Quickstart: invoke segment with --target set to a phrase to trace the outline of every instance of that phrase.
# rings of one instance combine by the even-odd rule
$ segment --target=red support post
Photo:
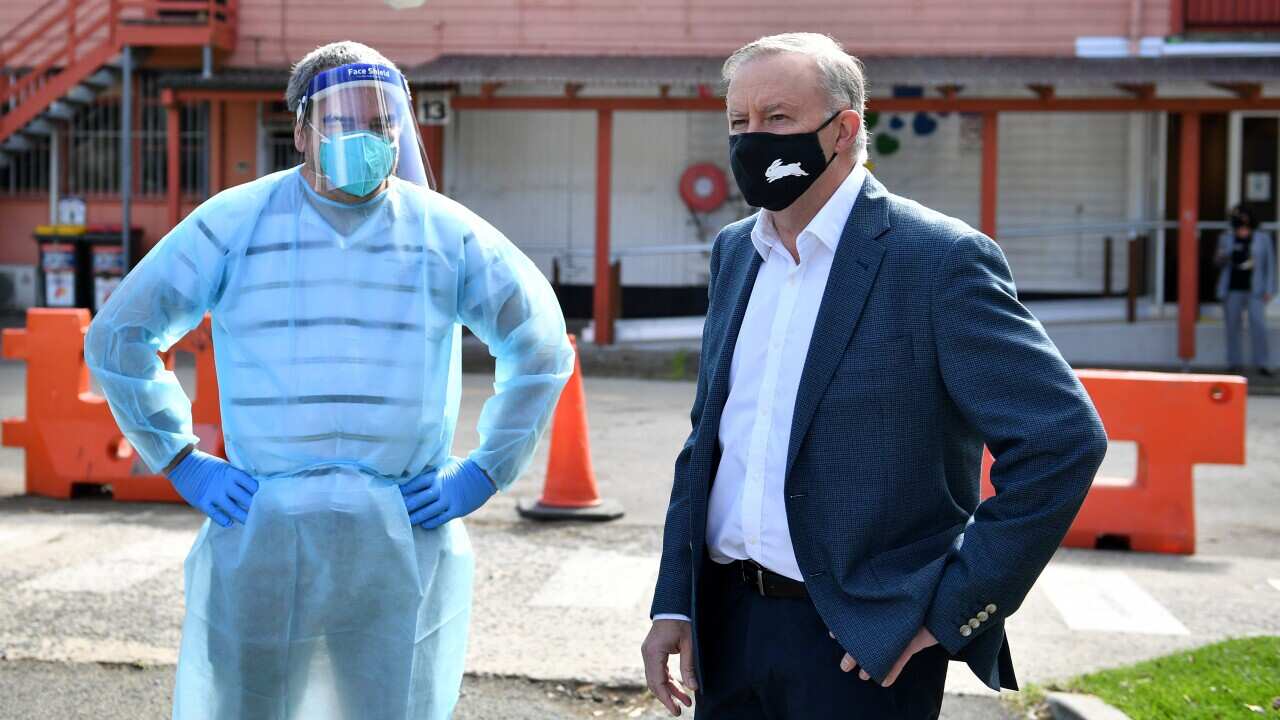
[[[443,195],[444,187],[444,126],[438,125],[420,125],[420,132],[429,165],[429,171],[432,177],[434,189]]]
[[[224,111],[225,103],[220,100],[209,101],[209,113],[210,121],[209,136],[210,140],[209,185],[209,196],[213,195],[224,189],[225,181],[224,154]]]
[[[162,101],[166,109],[167,131],[166,135],[167,149],[167,218],[170,228],[176,226],[180,220],[181,178],[180,106],[172,91],[167,89],[162,92]]]
[[[131,114],[132,122],[131,130],[132,134],[131,146],[132,150],[132,166],[135,170],[131,173],[132,177],[132,186],[131,191],[136,194],[140,193],[142,185],[142,174],[139,170],[142,166],[142,144],[139,139],[143,136],[143,117],[148,101],[143,98],[141,93],[134,89],[134,103]],[[134,248],[131,252],[138,253],[141,248]],[[130,261],[135,264],[139,256]],[[137,63],[135,54],[135,73]]]
[[[598,110],[597,115],[595,243],[595,271],[594,296],[595,343],[599,345],[613,344],[613,323],[614,315],[610,260],[611,184],[612,156],[613,110]]]
[[[983,138],[982,157],[980,230],[988,236],[995,239],[996,235],[998,188],[998,113],[986,111],[983,115]]]
[[[1200,114],[1191,112],[1181,114],[1179,181],[1178,284],[1178,355],[1184,362],[1195,358],[1196,350],[1195,332],[1199,306],[1199,235],[1197,227],[1198,219],[1200,161]]]

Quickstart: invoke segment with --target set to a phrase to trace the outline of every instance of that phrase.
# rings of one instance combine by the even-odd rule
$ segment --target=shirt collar
[[[854,168],[824,205],[800,234],[798,240],[810,234],[834,253],[867,175],[865,168],[859,164]],[[780,241],[769,210],[761,210],[751,233],[751,240],[760,255],[767,259],[769,253]]]

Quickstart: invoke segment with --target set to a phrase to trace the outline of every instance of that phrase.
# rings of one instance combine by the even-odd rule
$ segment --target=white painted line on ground
[[[1076,630],[1147,634],[1183,635],[1190,634],[1186,627],[1153,597],[1122,571],[1063,566],[1051,566],[1044,571],[1038,582],[1069,628]]]
[[[23,589],[79,593],[109,593],[121,591],[181,564],[188,551],[191,540],[190,532],[182,531],[156,531],[149,534],[149,539],[133,543],[105,555],[94,557],[38,576],[22,584]]]
[[[579,550],[567,558],[531,599],[528,605],[538,607],[609,608],[631,609],[652,590],[657,571],[657,560],[652,557],[642,557],[587,550]]]
[[[1267,580],[1271,586],[1280,592],[1280,579],[1274,578]]]

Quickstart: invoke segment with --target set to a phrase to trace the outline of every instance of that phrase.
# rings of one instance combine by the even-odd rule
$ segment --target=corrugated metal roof
[[[233,68],[219,70],[207,79],[199,72],[173,72],[161,74],[158,81],[161,88],[222,90],[248,90],[279,89],[282,102],[290,71],[284,69],[242,69]]]
[[[1185,81],[1216,82],[1262,82],[1280,78],[1280,58],[1136,58],[1112,59],[998,57],[873,57],[863,59],[872,86],[896,84],[931,85],[954,84],[1010,84],[1043,83],[1098,84]],[[718,84],[723,57],[652,57],[447,55],[406,71],[414,84],[443,84],[457,82],[532,82],[645,85],[660,84]]]
[[[1202,82],[1264,82],[1280,78],[1280,58],[1262,57],[1210,58],[1206,57],[1093,59],[1070,57],[1055,58],[979,57],[925,58],[872,58],[865,61],[868,76],[873,85],[898,84],[934,85],[955,84],[1095,84],[1193,81]]]
[[[918,85],[1018,85],[1032,83],[1071,85],[1192,81],[1197,82],[1270,82],[1280,77],[1280,58],[1262,57],[1210,58],[1199,57],[1106,59],[1003,57],[876,57],[863,59],[873,89],[897,84]],[[591,85],[719,84],[722,57],[533,56],[447,55],[406,70],[405,75],[413,85],[438,85],[487,82],[580,83]],[[159,78],[163,87],[218,89],[284,89],[289,72],[284,69],[228,69],[204,79],[199,73],[170,73]]]
[[[535,82],[631,85],[719,83],[723,57],[636,56],[505,56],[483,55],[445,55],[435,60],[409,69],[405,73],[412,84],[443,84],[461,82]]]

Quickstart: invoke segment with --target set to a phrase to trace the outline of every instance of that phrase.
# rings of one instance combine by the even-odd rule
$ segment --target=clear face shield
[[[390,175],[434,190],[434,185],[428,159],[422,144],[407,85],[401,74],[392,68],[375,64],[348,64],[317,74],[311,81],[297,108],[297,128],[307,163],[311,169],[316,191],[323,193],[338,191],[357,198],[369,197],[383,189]]]

